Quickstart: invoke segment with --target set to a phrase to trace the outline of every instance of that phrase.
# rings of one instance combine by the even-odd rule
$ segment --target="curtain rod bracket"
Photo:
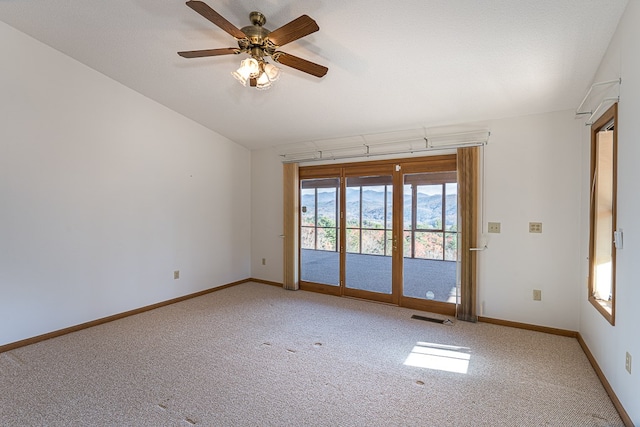
[[[605,81],[592,84],[584,97],[582,101],[576,110],[575,115],[577,116],[589,114],[589,115],[593,115],[597,109],[597,107],[595,111],[581,111],[584,105],[590,96],[594,88],[600,86],[605,86],[614,84],[621,85],[622,80],[620,76],[620,78],[613,80]],[[601,108],[602,101],[601,104],[597,106]]]

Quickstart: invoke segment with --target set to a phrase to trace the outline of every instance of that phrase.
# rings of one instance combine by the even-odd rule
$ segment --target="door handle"
[[[488,247],[486,244],[485,246],[478,248],[471,248],[468,250],[473,251],[483,251],[489,248]]]

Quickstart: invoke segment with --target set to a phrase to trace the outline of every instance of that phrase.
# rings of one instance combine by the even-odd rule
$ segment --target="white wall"
[[[0,22],[0,50],[3,56],[0,78],[0,345],[250,277],[250,151],[154,102]],[[180,279],[173,281],[173,271],[180,269]]]
[[[579,322],[579,305],[580,285],[578,276],[580,231],[578,218],[580,214],[580,164],[581,152],[579,122],[575,120],[573,111],[567,111],[490,121],[487,125],[491,131],[490,143],[485,150],[485,196],[483,233],[489,248],[479,254],[478,302],[481,316],[577,331]],[[487,234],[487,222],[501,222],[501,234]],[[529,234],[529,222],[542,222],[542,234]],[[542,290],[542,301],[533,301],[533,289]]]
[[[252,168],[252,181],[251,185],[252,195],[252,258],[251,267],[252,277],[279,283],[283,283],[283,239],[279,236],[283,235],[283,176],[281,159],[273,148],[269,148],[252,152],[251,164]],[[265,258],[266,264],[262,265],[262,258]]]
[[[477,128],[488,127],[491,131],[490,143],[485,150],[486,177],[485,182],[484,231],[487,221],[501,222],[503,232],[486,236],[489,249],[479,254],[479,296],[484,316],[501,319],[572,330],[577,330],[579,322],[579,255],[580,231],[578,218],[580,213],[580,128],[571,111],[566,111],[539,115],[491,121],[475,124]],[[252,152],[252,164],[254,175],[252,185],[253,222],[252,277],[282,282],[282,244],[279,235],[282,229],[282,168],[279,157],[273,149]],[[543,222],[543,234],[528,234],[528,221]],[[542,290],[542,302],[532,301],[533,288]],[[262,267],[260,261],[264,256],[277,261]]]
[[[640,241],[640,198],[638,194],[638,183],[640,179],[640,120],[640,58],[638,54],[638,41],[640,37],[640,2],[630,1],[593,82],[612,80],[621,77],[618,125],[618,227],[624,230],[624,248],[617,251],[616,312],[615,326],[610,325],[587,300],[586,282],[588,270],[589,184],[589,152],[584,153],[582,161],[582,214],[581,277],[581,315],[580,332],[622,404],[635,424],[640,426],[640,322],[637,315],[640,304]],[[625,354],[628,350],[633,358],[632,375],[625,370]],[[582,131],[582,145],[590,145],[588,127]],[[602,93],[606,97],[612,93]]]

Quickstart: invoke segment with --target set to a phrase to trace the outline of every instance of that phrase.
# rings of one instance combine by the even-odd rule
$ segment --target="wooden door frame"
[[[409,308],[439,313],[451,316],[455,315],[456,309],[456,304],[406,297],[402,296],[403,267],[403,190],[403,178],[405,174],[418,173],[456,171],[458,167],[457,154],[444,155],[410,158],[309,166],[300,167],[298,179],[331,178],[340,178],[340,231],[339,235],[340,271],[340,282],[339,286],[319,284],[300,280],[300,289],[336,295],[368,299]],[[392,226],[394,243],[392,262],[392,291],[391,295],[351,289],[346,292],[345,280],[346,240],[346,217],[344,213],[346,197],[346,177],[351,176],[363,176],[368,174],[391,174],[394,188],[393,195],[394,217]],[[300,245],[298,241],[297,250],[298,272],[301,268],[300,263]],[[399,215],[396,210],[400,211]]]

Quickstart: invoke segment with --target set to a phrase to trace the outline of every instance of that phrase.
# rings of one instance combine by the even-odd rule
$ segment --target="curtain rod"
[[[367,148],[367,152],[361,154],[331,155],[323,156],[323,150],[317,150],[301,153],[281,154],[282,159],[282,163],[304,163],[320,161],[340,160],[344,159],[365,158],[388,155],[390,156],[402,154],[411,154],[423,152],[447,150],[469,147],[482,146],[486,145],[489,141],[477,141],[467,143],[454,145],[431,147],[392,151],[388,152],[370,153],[368,145],[362,145]]]
[[[486,129],[475,129],[477,130],[449,133],[433,134],[429,136],[397,139],[383,142],[366,141],[366,136],[360,143],[339,145],[334,147],[328,146],[301,147],[297,150],[293,149],[289,152],[283,150],[279,153],[283,163],[295,163],[338,160],[344,159],[367,158],[377,156],[390,156],[442,150],[450,150],[460,148],[487,145],[491,132]]]

